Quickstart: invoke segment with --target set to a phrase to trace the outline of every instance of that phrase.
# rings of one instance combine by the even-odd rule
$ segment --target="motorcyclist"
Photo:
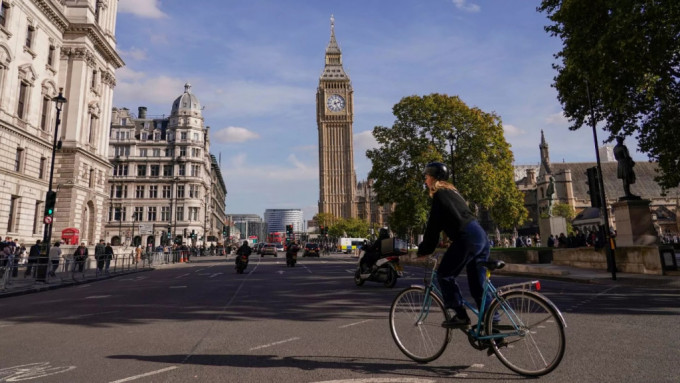
[[[286,253],[286,260],[290,259],[293,255],[297,255],[298,251],[299,253],[300,248],[298,240],[294,240],[296,241],[291,242],[287,248]]]
[[[239,248],[236,253],[235,263],[238,264],[240,256],[244,254],[247,258],[252,253],[252,249],[250,247],[248,243],[248,241],[244,241],[242,245]]]
[[[373,266],[382,256],[381,250],[381,246],[382,240],[390,238],[390,233],[388,227],[384,227],[379,230],[379,234],[377,239],[373,243],[369,245],[364,247],[364,254],[360,262],[362,273],[366,273],[370,272]]]

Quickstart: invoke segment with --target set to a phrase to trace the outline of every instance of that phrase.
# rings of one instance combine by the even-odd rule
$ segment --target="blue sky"
[[[543,31],[547,17],[535,11],[540,1],[398,0],[347,0],[340,2],[305,0],[119,0],[116,36],[117,48],[127,65],[116,72],[117,85],[114,91],[114,106],[136,112],[138,106],[147,106],[149,115],[169,114],[173,100],[182,94],[187,81],[203,106],[205,125],[210,126],[211,153],[220,159],[227,190],[227,214],[250,213],[262,216],[266,208],[301,208],[307,220],[317,213],[318,189],[318,140],[315,110],[315,95],[330,34],[330,16],[334,14],[336,37],[355,93],[354,152],[357,180],[365,179],[371,166],[364,153],[376,144],[370,132],[375,125],[391,126],[395,120],[391,109],[404,96],[440,93],[459,96],[466,104],[501,116],[507,141],[511,144],[517,165],[539,163],[540,130],[545,130],[552,162],[595,162],[592,129],[569,131],[554,89],[550,87],[555,73],[551,66],[562,42]],[[646,158],[635,151],[637,145],[630,137],[626,142],[637,161]],[[602,131],[597,131],[601,143],[606,137]]]

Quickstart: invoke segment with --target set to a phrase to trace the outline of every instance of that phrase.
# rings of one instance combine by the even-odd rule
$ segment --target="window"
[[[158,177],[160,174],[160,165],[151,165],[150,168],[151,177]]]
[[[183,221],[184,219],[184,207],[182,206],[177,206],[176,209],[176,216],[175,220],[178,221]]]
[[[24,119],[26,112],[26,108],[28,93],[28,89],[29,85],[26,81],[21,81],[19,87],[19,94],[17,108],[17,115],[20,119]]]
[[[176,198],[184,198],[184,193],[185,189],[184,185],[177,185],[176,196]]]
[[[22,148],[17,148],[15,158],[14,171],[19,172],[21,172],[23,167],[24,149]]]
[[[158,198],[158,186],[156,185],[151,185],[149,188],[149,198],[155,199]]]
[[[147,166],[145,165],[137,165],[137,176],[144,177],[142,176],[146,176],[147,170]]]
[[[88,182],[88,186],[89,188],[93,188],[95,185],[95,170],[92,168],[90,168]]]
[[[125,221],[126,219],[126,207],[121,207],[120,206],[116,207],[110,208],[109,221]]]
[[[153,222],[155,222],[157,219],[157,208],[155,207],[149,207],[148,210],[148,221]]]
[[[199,195],[199,190],[198,185],[190,185],[189,192],[189,197],[192,198],[200,198]]]
[[[160,132],[155,132],[153,136],[154,136],[154,141],[159,141],[161,137],[161,136]]]
[[[166,148],[164,149],[165,153],[165,157],[172,157],[173,151],[172,153],[172,149]]]
[[[45,175],[45,170],[47,158],[43,157],[41,157],[38,171],[38,179],[44,179]]]
[[[174,168],[173,165],[164,165],[163,168],[163,176],[173,176],[173,172]]]
[[[198,217],[199,209],[198,207],[190,207],[189,210],[189,220],[192,221],[198,221]]]
[[[144,191],[145,187],[143,186],[138,185],[137,187],[136,185],[135,197],[138,199],[143,199],[144,197]]]
[[[122,126],[126,126],[127,124],[128,118],[122,118],[121,120],[121,124]]]
[[[199,134],[197,133],[193,133],[194,141],[197,142],[199,141]]]
[[[128,165],[126,164],[118,164],[113,167],[113,175],[116,176],[127,176],[128,174]]]
[[[153,149],[153,157],[160,157],[160,149]]]
[[[42,201],[38,201],[35,205],[34,221],[33,226],[33,234],[40,234],[41,232],[40,230],[42,226],[42,216],[43,210],[42,205]]]
[[[161,208],[161,221],[169,221],[171,220],[170,207],[168,206],[164,206],[162,207]]]
[[[45,95],[42,100],[41,112],[40,127],[42,131],[48,131],[48,124],[50,108],[51,104],[51,100]]]
[[[186,141],[187,139],[187,132],[181,132],[180,134],[180,138],[182,141]]]
[[[146,141],[147,139],[147,135],[149,135],[145,132],[142,132],[141,135],[141,139],[142,141]]]
[[[56,49],[54,45],[50,45],[49,48],[47,56],[47,65],[51,67],[54,66],[54,59],[55,51]]]
[[[114,185],[116,186],[112,186],[112,193],[111,197],[120,198],[126,198],[127,196],[127,185]]]
[[[92,114],[90,116],[89,132],[88,143],[93,144],[95,139],[96,133],[97,123],[98,117]]]
[[[171,190],[171,186],[169,185],[164,185],[162,189],[162,198],[164,199],[168,199],[172,198]]]
[[[129,156],[130,154],[130,146],[126,146],[120,145],[114,147],[114,155],[117,156]],[[121,132],[121,138],[122,140],[122,136],[126,136],[123,134],[128,132]]]
[[[32,48],[35,32],[35,27],[32,25],[28,25],[27,29],[25,45],[28,48]]]
[[[200,165],[192,165],[191,168],[191,176],[196,177],[200,176],[201,174],[201,170]]]
[[[7,27],[7,21],[9,10],[9,5],[3,1],[0,5],[0,26],[5,27]]]
[[[143,148],[145,149],[139,149],[139,153],[140,157],[147,157],[147,149]]]
[[[96,1],[94,16],[96,22],[98,23],[100,19],[101,9],[102,5],[100,1]]]
[[[192,157],[200,157],[201,155],[201,149],[197,148],[192,148]]]
[[[179,154],[179,156],[186,156],[186,147],[180,147]]]
[[[16,231],[17,227],[17,210],[19,202],[19,196],[13,195],[10,202],[9,209],[9,217],[7,229],[8,233]]]
[[[178,175],[181,176],[185,176],[186,174],[186,166],[185,164],[182,164],[178,165]]]
[[[98,73],[96,69],[95,68],[92,72],[91,84],[91,88],[96,88],[97,84],[97,77]]]
[[[134,210],[135,208],[133,215],[133,221],[143,221],[143,207],[135,207]]]

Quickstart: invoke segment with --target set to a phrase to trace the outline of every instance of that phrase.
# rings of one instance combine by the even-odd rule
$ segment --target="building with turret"
[[[155,247],[173,242],[197,246],[223,243],[223,227],[226,221],[225,202],[227,191],[219,166],[214,156],[210,154],[209,127],[204,126],[201,104],[198,99],[191,91],[191,85],[186,83],[184,91],[173,103],[169,116],[149,116],[145,107],[139,107],[136,116],[125,108],[114,108],[110,132],[109,160],[113,166],[108,181],[108,201],[104,239],[113,244],[129,244]]]

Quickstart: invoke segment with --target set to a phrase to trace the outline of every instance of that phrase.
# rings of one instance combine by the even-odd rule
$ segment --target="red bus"
[[[273,232],[268,234],[267,241],[269,243],[276,243],[284,245],[285,243],[285,233],[283,232]]]

